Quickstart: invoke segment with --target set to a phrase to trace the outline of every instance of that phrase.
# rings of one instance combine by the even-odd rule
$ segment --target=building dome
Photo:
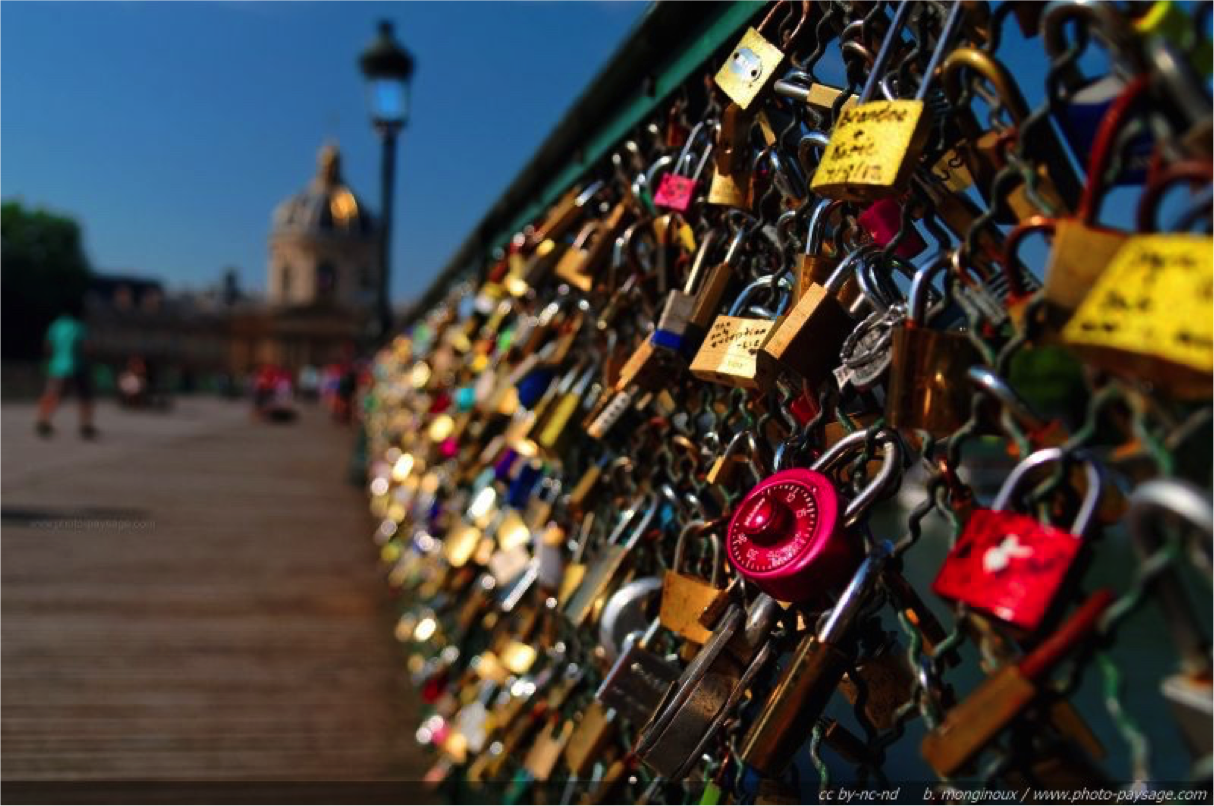
[[[278,205],[273,212],[269,245],[270,257],[267,269],[267,299],[275,306],[341,308],[351,311],[369,309],[373,302],[379,274],[379,241],[377,223],[368,209],[341,179],[339,152],[335,146],[327,145],[320,151],[317,174],[307,188]]]
[[[340,153],[335,145],[327,144],[320,150],[317,174],[305,190],[289,198],[277,206],[273,215],[274,235],[299,235],[323,238],[336,236],[341,237],[367,238],[373,234],[375,223],[367,208],[341,179]]]

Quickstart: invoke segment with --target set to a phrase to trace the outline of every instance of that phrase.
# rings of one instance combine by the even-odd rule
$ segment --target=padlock
[[[753,281],[743,289],[726,315],[716,317],[690,365],[691,373],[702,380],[741,388],[769,390],[775,381],[774,365],[759,362],[759,354],[776,324],[776,319],[784,312],[791,294],[791,280],[768,275]],[[748,312],[747,304],[751,296],[761,291],[780,289],[781,296],[776,311],[764,311],[771,318],[761,319],[739,315]]]
[[[903,219],[903,205],[893,198],[885,198],[874,201],[857,217],[857,222],[868,231],[876,244],[884,248],[888,247],[904,228]],[[904,236],[893,249],[893,255],[908,260],[915,258],[927,248],[927,244],[913,224],[906,224]]]
[[[713,238],[706,237],[694,262],[710,266],[695,295],[684,330],[683,353],[694,355],[707,331],[719,313],[722,300],[741,258],[743,247],[758,223],[753,219],[740,225],[734,222],[750,218],[746,214],[736,213],[731,216],[730,224],[735,227],[721,262],[711,264],[707,263],[710,252],[715,245]],[[693,263],[693,274],[698,268]]]
[[[564,608],[565,616],[574,627],[580,627],[594,618],[629,552],[639,543],[657,512],[658,504],[653,497],[644,497],[635,500],[622,514],[619,523],[593,562],[588,565],[583,578]],[[631,526],[631,533],[624,537]]]
[[[679,675],[678,669],[649,648],[661,625],[655,618],[642,635],[632,634],[626,639],[621,652],[596,692],[595,697],[603,705],[616,711],[624,718],[638,725],[645,723],[659,706],[663,697]]]
[[[770,634],[780,615],[781,608],[772,597],[760,594],[745,611],[735,602],[730,604],[712,624],[712,636],[683,671],[676,684],[671,686],[639,734],[634,751],[643,762],[667,780],[680,781],[714,738],[754,680],[774,655]]]
[[[568,427],[574,420],[575,413],[589,402],[592,406],[594,401],[587,401],[586,392],[598,368],[592,365],[586,368],[578,378],[563,389],[558,390],[550,411],[539,427],[535,441],[539,447],[553,455],[560,454],[559,449],[568,433]]]
[[[603,183],[598,181],[589,183],[584,189],[572,188],[551,208],[544,221],[536,229],[532,239],[538,244],[547,241],[559,241],[574,225],[583,214],[591,201],[603,187]]]
[[[749,140],[753,117],[745,113],[737,104],[731,103],[725,108],[716,131],[717,137],[714,152],[714,170],[707,198],[709,204],[745,209],[749,209]]]
[[[922,756],[941,777],[953,777],[1000,732],[1036,700],[1041,684],[1052,668],[1077,648],[1082,640],[1095,630],[1100,618],[1112,603],[1114,597],[1109,590],[1099,590],[1090,596],[1059,628],[1017,664],[1004,666],[993,676],[985,680],[963,701],[948,711],[943,721],[925,736],[921,745]]]
[[[674,164],[673,170],[663,175],[654,196],[654,202],[656,206],[682,213],[686,212],[692,203],[698,183],[713,151],[712,130],[704,120],[696,125]],[[697,145],[703,149],[697,160],[693,149]]]
[[[1005,162],[1003,152],[1006,134],[1019,135],[1019,128],[1029,119],[1031,111],[1018,85],[1008,69],[986,51],[971,47],[960,47],[951,51],[941,64],[940,81],[945,95],[954,106],[960,103],[963,92],[963,79],[967,70],[975,73],[994,89],[1002,109],[1010,118],[1015,129],[1008,133],[996,130],[979,132],[970,112],[959,117],[967,140],[960,150],[969,172],[983,197],[992,208],[996,207],[994,180]],[[1079,199],[1080,185],[1059,141],[1050,126],[1035,126],[1027,130],[1028,141],[1021,147],[1025,157],[1039,157],[1040,163],[1035,170],[1035,186],[1030,193],[1022,179],[1009,189],[1005,182],[998,189],[1009,194],[1003,199],[1012,216],[995,216],[996,223],[1006,224],[1025,220],[1038,214],[1060,214],[1072,210]],[[1037,199],[1043,200],[1050,209],[1043,211]]]
[[[937,438],[952,433],[969,419],[972,393],[966,383],[966,373],[972,366],[982,363],[982,358],[965,333],[955,330],[936,330],[927,325],[927,298],[934,276],[951,265],[948,254],[916,272],[912,285],[907,318],[892,330],[890,373],[886,406],[886,419],[892,427],[902,430],[925,430]]]
[[[710,230],[696,256],[683,288],[669,290],[653,332],[648,339],[654,347],[686,356],[693,344],[698,344],[694,333],[688,333],[698,294],[702,290],[709,291],[704,279],[706,272],[706,255],[712,249],[715,231]],[[730,275],[727,266],[725,272],[720,272],[718,294],[723,292]]]
[[[746,110],[772,81],[784,59],[784,52],[763,37],[759,30],[749,27],[715,76],[715,82],[742,110]],[[773,17],[770,12],[759,29],[764,29]]]
[[[706,475],[705,480],[707,484],[731,488],[737,484],[738,479],[737,472],[744,467],[751,469],[754,484],[758,483],[771,472],[772,458],[764,441],[758,438],[752,429],[746,429],[734,435],[721,453],[715,458]]]
[[[1140,207],[1139,231],[1119,249],[1062,331],[1062,342],[1086,361],[1114,374],[1125,374],[1148,381],[1174,397],[1208,399],[1214,358],[1214,262],[1211,236],[1175,233],[1146,235],[1140,231],[1151,222],[1153,215],[1144,215]],[[1175,166],[1170,173],[1177,179],[1202,177],[1209,182],[1209,164],[1188,164],[1192,169]],[[1149,187],[1142,200],[1144,208],[1153,189]],[[1171,181],[1152,183],[1161,188]],[[1158,198],[1160,189],[1149,198]]]
[[[813,284],[824,285],[835,270],[839,262],[834,256],[826,254],[823,249],[826,227],[831,215],[842,208],[844,203],[824,198],[816,204],[810,215],[804,251],[797,268],[794,292],[794,299],[799,301]]]
[[[815,81],[808,73],[793,70],[774,83],[773,88],[776,94],[793,99],[804,104],[821,118],[830,119],[833,115],[834,106],[845,90]],[[845,111],[855,106],[857,97],[850,94],[842,103],[841,109]]]
[[[642,633],[648,626],[663,592],[663,580],[653,575],[634,579],[620,586],[606,600],[599,618],[599,647],[608,663],[613,664],[619,656],[628,636],[634,633]]]
[[[902,468],[901,443],[889,431],[855,431],[832,446],[809,469],[795,468],[780,470],[752,489],[735,509],[730,522],[726,546],[728,558],[738,573],[778,600],[796,602],[821,602],[843,587],[864,558],[858,538],[850,532],[875,502],[895,492]],[[882,448],[882,469],[859,495],[842,508],[843,499],[827,474],[864,450],[870,437]]]
[[[892,635],[876,652],[854,662],[854,673],[850,671],[843,675],[837,688],[853,706],[861,705],[866,718],[878,732],[883,733],[894,728],[898,709],[912,699],[916,682],[916,673],[908,661],[905,649]]]
[[[871,100],[902,30],[913,6],[900,3],[855,107],[841,114],[830,136],[830,142],[815,171],[811,189],[821,196],[849,201],[865,202],[896,195],[903,190],[917,165],[931,129],[930,115],[924,103],[937,67],[948,49],[961,21],[963,4],[952,4],[941,30],[914,100]]]
[[[712,633],[701,624],[699,619],[709,604],[715,601],[723,588],[719,538],[713,533],[714,523],[701,521],[691,521],[680,531],[671,567],[663,575],[659,619],[664,627],[695,644],[705,644]],[[707,580],[684,571],[689,536],[708,539],[712,547],[710,576]]]
[[[779,776],[786,770],[807,734],[805,726],[813,725],[822,714],[853,659],[845,644],[856,621],[869,601],[874,587],[891,555],[894,547],[887,541],[876,545],[855,571],[830,615],[820,630],[808,633],[800,642],[785,667],[774,689],[750,728],[741,746],[740,757],[747,764],[769,777]]]
[[[558,277],[584,293],[589,293],[593,287],[598,273],[608,257],[616,239],[624,229],[624,220],[628,213],[628,206],[623,202],[618,202],[605,219],[587,222],[579,232],[573,243],[556,264],[555,272]]]
[[[843,343],[856,326],[840,298],[853,272],[852,267],[861,257],[854,253],[837,267],[822,285],[812,279],[807,285],[803,284],[803,292],[787,315],[774,326],[770,336],[762,346],[756,362],[763,376],[772,377],[782,370],[797,374],[806,381],[811,389],[816,389],[828,378],[837,364]]]
[[[1173,564],[1151,576],[1149,592],[1158,602],[1180,658],[1180,671],[1163,679],[1160,689],[1173,711],[1188,749],[1194,760],[1209,756],[1214,734],[1214,693],[1211,686],[1212,659],[1210,643],[1186,592],[1184,579]],[[1149,481],[1136,489],[1130,498],[1126,524],[1140,561],[1144,564],[1165,546],[1167,529],[1171,522],[1179,522],[1197,535],[1193,542],[1201,546],[1195,561],[1204,575],[1210,576],[1209,551],[1214,528],[1214,509],[1208,492],[1180,479],[1166,478]]]
[[[1079,451],[1069,455],[1060,448],[1045,448],[1030,455],[1012,470],[989,509],[975,508],[956,544],[950,551],[931,587],[938,595],[1032,632],[1041,627],[1056,601],[1079,554],[1101,496],[1103,480],[1100,464]],[[1069,531],[1040,523],[1036,518],[1008,510],[1028,474],[1042,466],[1070,459],[1084,463],[1086,483],[1083,502]]]
[[[1090,155],[1086,185],[1075,217],[1059,219],[1054,224],[1054,235],[1045,276],[1045,297],[1054,306],[1064,313],[1073,312],[1091,290],[1094,283],[1130,235],[1123,231],[1097,226],[1096,221],[1106,188],[1105,176],[1117,134],[1127,113],[1148,88],[1146,77],[1134,80],[1113,104],[1102,122]]]

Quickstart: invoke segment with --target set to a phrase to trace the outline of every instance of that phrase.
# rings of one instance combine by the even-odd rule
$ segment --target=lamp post
[[[395,40],[391,21],[381,20],[378,27],[378,35],[359,57],[359,66],[366,80],[371,121],[382,141],[380,227],[380,266],[378,291],[376,301],[377,336],[380,341],[389,335],[392,325],[392,315],[389,296],[391,230],[394,174],[397,135],[407,122],[409,110],[410,82],[414,67],[413,58]]]

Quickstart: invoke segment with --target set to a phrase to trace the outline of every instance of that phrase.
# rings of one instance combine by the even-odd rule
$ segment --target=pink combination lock
[[[879,472],[861,494],[841,509],[841,498],[826,473],[863,451],[869,432],[858,431],[837,442],[810,469],[796,468],[779,471],[756,485],[735,510],[728,529],[727,555],[737,572],[780,601],[816,602],[844,588],[865,556],[861,542],[848,532],[874,502],[896,490],[901,470],[901,451],[896,436],[885,430],[877,434],[874,441],[882,447],[883,463]]]
[[[897,201],[891,198],[885,198],[875,202],[860,214],[857,220],[872,236],[875,243],[882,247],[888,246],[901,229],[902,207]],[[894,250],[894,254],[904,259],[911,259],[919,255],[926,249],[927,245],[916,229],[911,227],[906,236]]]

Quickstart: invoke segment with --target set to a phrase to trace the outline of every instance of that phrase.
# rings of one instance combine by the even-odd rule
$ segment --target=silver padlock
[[[648,528],[658,509],[657,499],[651,495],[636,500],[622,515],[621,520],[603,548],[587,569],[584,578],[565,606],[564,613],[574,628],[581,627],[592,615],[596,602],[605,596],[607,589],[629,553],[637,544]],[[625,538],[630,526],[633,526],[631,533]]]
[[[770,634],[781,612],[780,604],[765,594],[760,594],[746,610],[736,603],[730,605],[713,626],[713,634],[668,692],[640,735],[634,752],[648,766],[667,780],[680,780],[686,775],[737,705],[755,677],[774,655]]]
[[[662,590],[662,580],[657,577],[642,577],[631,581],[617,589],[607,600],[599,619],[599,633],[600,645],[608,662],[614,664],[629,636],[645,632],[652,619],[652,614]]]
[[[1186,744],[1194,759],[1208,757],[1212,750],[1214,731],[1214,690],[1211,685],[1212,658],[1210,644],[1184,590],[1183,580],[1175,568],[1169,565],[1151,580],[1151,593],[1156,596],[1181,658],[1181,672],[1168,676],[1161,684],[1162,693],[1168,701],[1179,724]],[[1163,546],[1168,521],[1179,522],[1201,535],[1202,548],[1207,550],[1214,535],[1214,514],[1209,494],[1189,483],[1171,478],[1153,480],[1138,487],[1130,497],[1127,515],[1127,527],[1141,559],[1146,560]],[[1209,574],[1209,567],[1203,562],[1202,572]]]
[[[604,705],[617,711],[620,715],[636,724],[645,724],[662,701],[663,696],[679,675],[677,667],[649,649],[661,623],[655,618],[643,634],[632,633],[626,639],[618,657],[595,694],[596,699]]]

